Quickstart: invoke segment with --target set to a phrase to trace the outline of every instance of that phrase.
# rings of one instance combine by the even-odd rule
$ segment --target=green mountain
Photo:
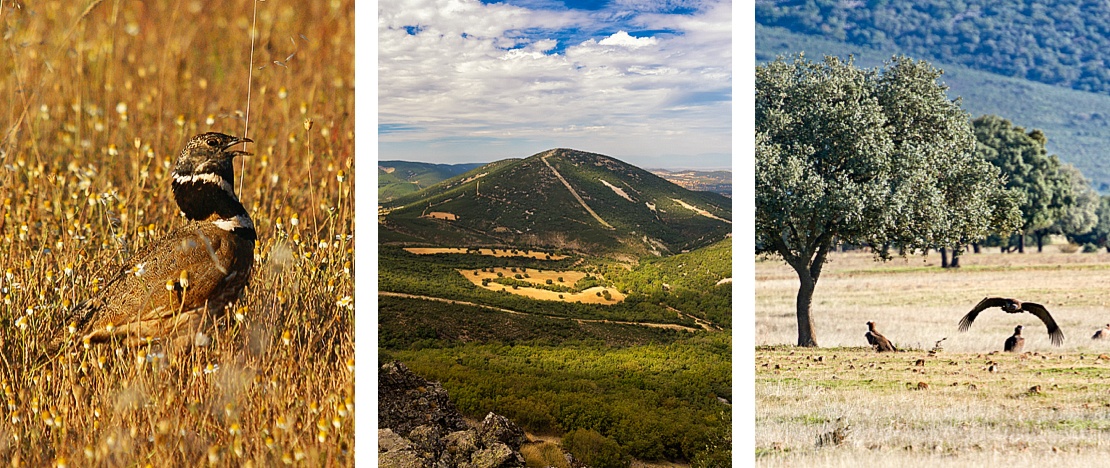
[[[522,159],[508,159],[488,164],[415,193],[399,197],[384,203],[380,221],[381,242],[422,242],[442,246],[512,246],[557,249],[635,259],[644,255],[667,255],[695,249],[723,239],[731,232],[731,200],[718,194],[688,190],[644,170],[607,156],[568,149],[553,149]]]
[[[1057,154],[1063,162],[1072,164],[1091,180],[1094,188],[1103,193],[1110,193],[1110,159],[1105,158],[1105,147],[1110,135],[1110,96],[1049,85],[977,70],[937,60],[929,60],[932,65],[944,71],[943,82],[950,87],[948,93],[951,98],[960,98],[962,107],[970,113],[972,118],[987,114],[999,115],[1028,130],[1041,128],[1048,137],[1046,147],[1050,153]],[[756,65],[774,60],[776,56],[802,52],[812,60],[818,60],[826,54],[842,57],[854,56],[858,66],[873,67],[904,51],[892,48],[880,49],[791,32],[782,28],[756,25]],[[915,58],[926,58],[910,54]]]
[[[1106,65],[1110,57],[1110,3],[1097,1],[1053,0],[871,0],[866,2],[835,0],[762,0],[755,3],[755,19],[760,25],[781,27],[800,33],[867,47],[902,50],[916,57],[961,65],[1002,75],[1085,91],[1110,92],[1110,72]]]
[[[469,171],[482,165],[478,163],[456,164],[439,164],[390,160],[392,161],[380,161],[378,167],[378,197],[380,201],[387,201],[397,197],[409,194],[431,186],[441,181]]]

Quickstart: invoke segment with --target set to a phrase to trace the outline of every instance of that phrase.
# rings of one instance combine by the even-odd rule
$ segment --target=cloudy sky
[[[708,0],[613,0],[609,1],[505,0],[496,3],[476,0],[385,0],[378,2],[378,124],[380,160],[398,159],[441,163],[486,162],[511,157],[525,157],[547,149],[565,147],[606,154],[646,168],[729,168],[731,164],[731,2]]]

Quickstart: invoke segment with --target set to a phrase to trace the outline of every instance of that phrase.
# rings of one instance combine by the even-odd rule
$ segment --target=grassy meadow
[[[925,462],[933,466],[1033,465],[1047,463],[1074,466],[1102,466],[1110,439],[1110,341],[1092,341],[1093,333],[1110,321],[1104,282],[1110,275],[1110,253],[1069,253],[1066,246],[1049,245],[1043,253],[1003,254],[994,249],[962,256],[960,269],[941,270],[937,253],[877,263],[869,253],[833,253],[816,288],[813,307],[818,348],[798,348],[794,305],[798,280],[790,268],[777,260],[756,260],[756,462],[762,466],[858,466],[862,463],[891,462],[897,466]],[[1063,347],[1051,347],[1044,324],[1030,314],[1006,314],[995,308],[982,312],[966,334],[957,331],[958,320],[981,299],[989,294],[1045,304],[1067,337]],[[874,353],[864,337],[869,319],[901,350],[896,353]],[[1024,354],[1002,353],[1003,342],[1018,324],[1024,325]],[[817,447],[818,436],[835,430],[840,423],[850,425],[842,444]],[[941,339],[941,351],[929,353]]]
[[[195,466],[204,463],[239,466],[272,466],[284,463],[318,466],[353,465],[353,371],[354,1],[305,2],[73,2],[47,1],[0,5],[0,23],[5,28],[0,92],[11,104],[0,115],[0,388],[0,458],[16,466]],[[210,347],[156,357],[151,352],[101,345],[40,367],[31,365],[39,348],[67,326],[62,320],[69,308],[92,296],[131,253],[183,223],[170,192],[171,169],[187,138],[208,131],[244,135],[256,141],[245,148],[255,154],[236,161],[236,191],[251,215],[259,235],[253,280],[227,317],[220,319]]]

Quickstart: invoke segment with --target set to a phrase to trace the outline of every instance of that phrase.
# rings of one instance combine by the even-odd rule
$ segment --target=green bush
[[[569,452],[579,461],[592,468],[622,468],[630,466],[630,460],[618,443],[609,437],[605,437],[593,430],[579,428],[565,435],[562,440],[563,448]]]

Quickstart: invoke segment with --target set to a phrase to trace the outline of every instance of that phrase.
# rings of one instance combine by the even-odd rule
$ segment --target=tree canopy
[[[890,258],[889,246],[904,254],[935,246],[968,242],[1017,225],[1018,213],[1014,196],[1004,188],[998,169],[978,156],[969,118],[958,103],[947,99],[944,86],[937,82],[941,72],[925,62],[897,56],[878,69],[858,69],[852,62],[826,56],[822,62],[813,62],[800,55],[783,58],[756,68],[756,252],[781,256],[799,275],[798,313],[800,346],[817,346],[810,309],[813,291],[828,253],[839,242],[871,245],[882,258]]]
[[[1056,222],[1063,218],[1073,204],[1072,183],[1068,173],[1061,170],[1061,163],[1056,155],[1048,155],[1045,146],[1047,138],[1042,131],[1036,129],[1027,132],[1021,127],[1013,125],[1010,121],[996,115],[984,115],[972,121],[977,142],[977,152],[979,156],[1000,169],[1006,180],[1006,186],[1020,197],[1020,209],[1022,217],[1020,228],[1022,234],[1032,234],[1038,236],[1038,240],[1045,235]],[[1024,252],[1024,236],[1018,236],[1018,250]]]
[[[1070,164],[1061,165],[1061,171],[1069,181],[1073,204],[1066,209],[1062,217],[1056,221],[1052,228],[1052,232],[1071,236],[1085,233],[1094,229],[1100,220],[1098,212],[1100,205],[1100,198],[1098,193],[1091,185],[1090,180],[1085,177],[1079,169]]]

